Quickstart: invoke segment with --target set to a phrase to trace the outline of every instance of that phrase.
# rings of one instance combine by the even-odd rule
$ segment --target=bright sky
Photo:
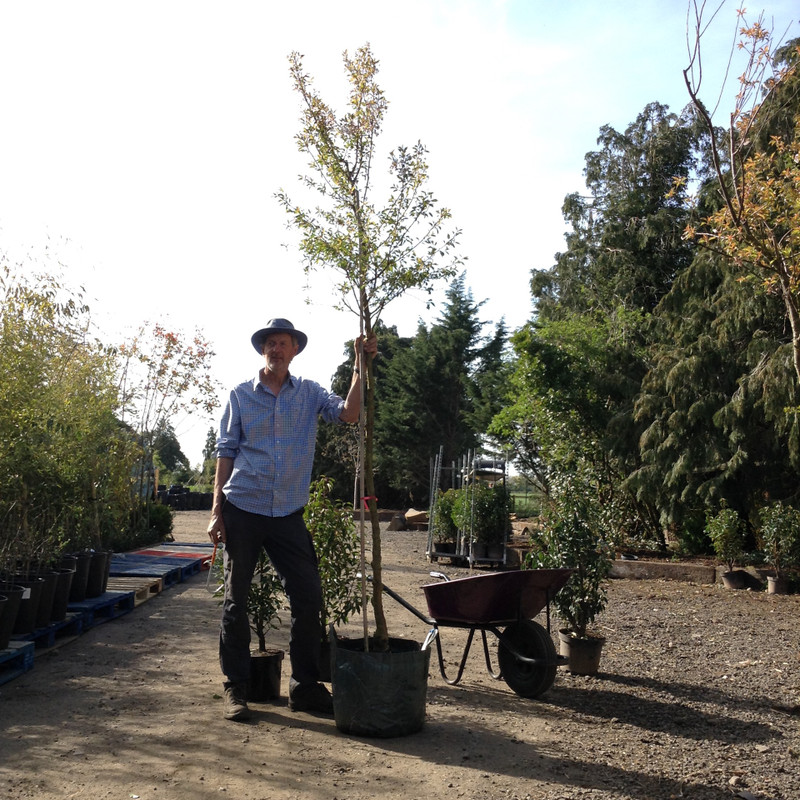
[[[488,323],[503,317],[513,330],[530,318],[529,270],[549,267],[563,246],[562,198],[583,189],[584,158],[605,123],[622,131],[650,101],[661,101],[677,112],[689,101],[681,72],[687,65],[687,0],[402,0],[298,0],[292,3],[247,0],[9,1],[0,4],[0,248],[17,261],[30,252],[44,266],[47,252],[62,262],[68,282],[85,285],[96,322],[108,341],[118,341],[145,320],[159,320],[190,334],[199,326],[215,349],[214,373],[223,389],[254,375],[261,364],[248,339],[273,316],[287,317],[310,337],[308,348],[294,363],[294,372],[328,386],[346,339],[357,335],[357,317],[333,310],[330,282],[317,274],[309,289],[275,192],[282,187],[295,195],[306,162],[294,145],[301,106],[289,79],[287,55],[298,49],[325,100],[342,111],[348,92],[340,55],[369,42],[381,65],[379,79],[390,105],[378,156],[421,139],[429,151],[430,187],[463,231],[460,252],[466,258],[467,282]],[[718,91],[737,23],[735,2],[726,2],[704,47],[708,103]],[[413,294],[390,306],[384,318],[404,335],[413,335],[420,317],[429,324],[439,311],[426,312],[424,295]],[[763,0],[768,28],[799,36],[797,0]],[[198,464],[210,420],[175,420],[183,451]]]

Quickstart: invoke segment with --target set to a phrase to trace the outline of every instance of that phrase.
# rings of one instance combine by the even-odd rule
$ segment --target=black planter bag
[[[419,731],[424,725],[430,650],[421,650],[418,642],[401,639],[390,639],[388,652],[364,652],[363,639],[339,640],[331,627],[331,672],[335,721],[339,731],[365,736],[385,738],[407,735]]]

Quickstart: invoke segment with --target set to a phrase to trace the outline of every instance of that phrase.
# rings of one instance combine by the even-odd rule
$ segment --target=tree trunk
[[[366,366],[366,413],[365,436],[364,469],[366,500],[370,518],[372,535],[372,604],[375,617],[375,628],[374,639],[375,649],[381,651],[388,649],[388,631],[383,604],[381,537],[377,499],[375,495],[374,468],[374,441],[375,395],[373,360],[372,356],[368,354]],[[365,333],[369,337],[372,332],[368,324]]]
[[[800,381],[800,312],[798,312],[796,299],[792,292],[791,281],[787,270],[781,270],[780,275],[782,294],[792,333],[792,352],[793,364],[798,381]]]

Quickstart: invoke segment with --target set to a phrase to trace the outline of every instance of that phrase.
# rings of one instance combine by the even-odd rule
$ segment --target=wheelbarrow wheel
[[[509,687],[520,696],[532,698],[537,697],[549,689],[555,680],[558,661],[555,646],[549,633],[544,627],[532,620],[525,620],[507,627],[504,631],[498,647],[498,660],[503,678]],[[534,664],[519,659],[517,655],[538,660],[541,662]]]

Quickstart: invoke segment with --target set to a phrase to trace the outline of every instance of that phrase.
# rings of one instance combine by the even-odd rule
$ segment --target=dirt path
[[[219,608],[200,574],[36,660],[34,670],[0,687],[0,798],[154,800],[330,798],[360,800],[382,796],[417,798],[658,798],[795,800],[800,794],[800,736],[796,711],[800,696],[797,626],[800,597],[777,597],[666,581],[613,581],[610,605],[600,624],[608,639],[599,678],[579,678],[560,670],[554,687],[540,701],[524,700],[488,677],[479,648],[474,648],[461,685],[450,688],[432,665],[426,725],[421,733],[400,739],[370,740],[341,735],[332,720],[289,712],[285,700],[257,707],[253,722],[239,725],[222,720],[216,648]],[[385,535],[386,582],[415,605],[425,608],[419,586],[429,581],[425,533],[397,532]],[[391,600],[387,604],[392,635],[422,638],[425,626]],[[178,512],[175,535],[177,541],[203,541],[207,512]],[[460,632],[449,629],[443,634],[449,657],[459,656]],[[272,643],[286,647],[287,630],[273,631]],[[454,575],[464,571],[439,564]],[[284,666],[283,697],[289,674]]]

